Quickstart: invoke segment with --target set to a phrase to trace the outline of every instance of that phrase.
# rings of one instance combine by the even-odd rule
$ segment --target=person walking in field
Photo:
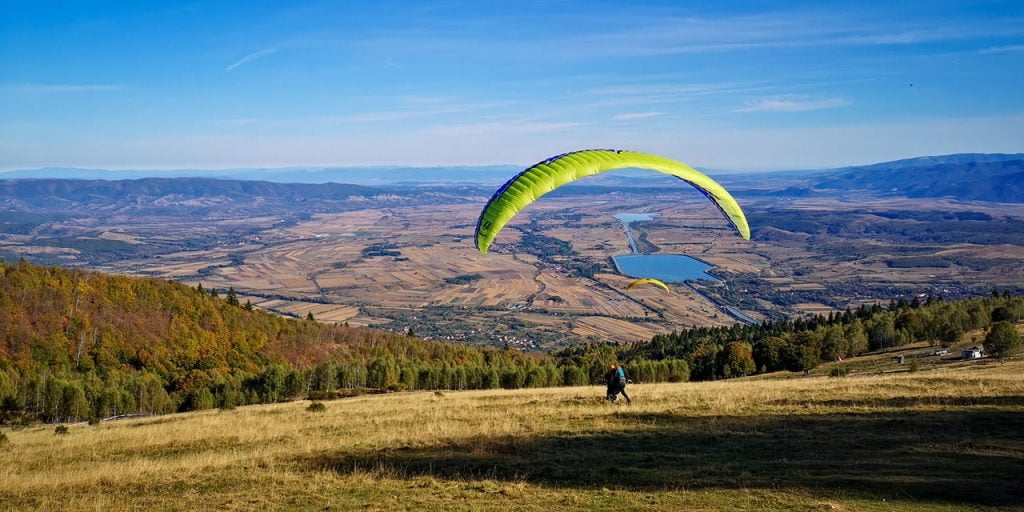
[[[607,396],[608,400],[613,402],[617,400],[617,396],[620,392],[627,401],[627,404],[631,404],[631,400],[625,390],[628,381],[623,367],[614,364],[608,366],[608,371],[605,376],[607,385]]]

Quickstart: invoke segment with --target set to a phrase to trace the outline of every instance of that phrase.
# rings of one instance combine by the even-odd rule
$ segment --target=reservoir
[[[619,272],[627,276],[635,278],[655,278],[667,283],[682,283],[688,280],[697,280],[718,281],[718,279],[706,273],[712,266],[694,258],[685,255],[669,254],[655,254],[649,255],[637,254],[613,256],[613,260]]]
[[[697,280],[718,281],[718,279],[706,273],[712,266],[690,256],[674,254],[639,254],[635,241],[629,227],[629,223],[653,220],[653,215],[646,213],[624,213],[613,216],[623,224],[623,228],[633,254],[613,256],[613,260],[619,273],[635,278],[653,278],[669,283],[682,283],[688,280]]]

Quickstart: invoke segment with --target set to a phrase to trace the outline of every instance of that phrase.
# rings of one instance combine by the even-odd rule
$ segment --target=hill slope
[[[65,205],[69,206],[94,204],[103,205],[119,203],[129,204],[146,202],[171,204],[178,203],[185,204],[200,199],[214,199],[242,203],[255,201],[285,204],[320,200],[333,201],[342,201],[358,196],[367,197],[385,193],[378,189],[356,185],[332,183],[322,184],[286,184],[263,181],[249,181],[206,178],[144,178],[143,179],[110,181],[100,180],[34,179],[12,180],[0,180],[0,205],[51,210]]]
[[[340,389],[482,388],[563,383],[561,371],[555,376],[551,360],[519,353],[426,341],[389,332],[290,319],[247,308],[229,295],[226,300],[173,282],[21,264],[0,264],[0,417],[61,421],[136,413],[148,414],[284,400],[314,392],[331,393]]]
[[[978,363],[970,369],[925,371],[900,375],[763,381],[757,380],[635,386],[633,406],[603,402],[600,388],[559,388],[539,390],[399,393],[326,403],[326,412],[309,412],[304,402],[182,414],[176,416],[70,426],[70,435],[56,436],[52,425],[8,432],[9,445],[0,450],[0,501],[19,510],[137,509],[184,510],[584,510],[887,511],[1009,510],[1024,503],[1024,382],[1022,361],[1003,365]]]
[[[1005,202],[1024,202],[1024,154],[957,154],[953,155],[924,157],[849,168],[839,169],[813,182],[813,188],[824,191],[864,191],[876,194],[920,198],[950,197],[962,200],[975,200]]]

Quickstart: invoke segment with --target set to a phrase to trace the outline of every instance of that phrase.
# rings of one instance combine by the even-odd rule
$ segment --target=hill
[[[502,165],[483,166],[436,166],[426,167],[392,166],[306,168],[244,168],[234,169],[116,170],[73,168],[42,168],[0,172],[0,180],[42,179],[103,180],[126,180],[146,178],[213,178],[229,180],[256,180],[283,183],[315,184],[346,183],[373,186],[389,185],[399,183],[415,183],[434,182],[500,184],[520,170],[522,166]]]
[[[811,370],[824,361],[931,340],[957,343],[966,331],[986,328],[996,321],[1016,321],[1024,317],[1024,299],[1006,294],[964,301],[895,302],[888,308],[866,307],[836,315],[717,328],[691,328],[630,346],[607,344],[578,345],[550,355],[440,343],[384,331],[275,316],[240,303],[231,289],[223,298],[215,291],[208,292],[167,281],[31,265],[24,262],[0,266],[0,421],[68,421],[131,414],[152,414],[289,400],[301,397],[419,389],[491,389],[594,384],[602,382],[606,364],[623,361],[631,378],[639,382],[711,380],[784,370]]]
[[[357,185],[333,183],[321,184],[286,184],[263,181],[251,181],[205,178],[145,178],[141,179],[111,181],[103,180],[38,179],[0,180],[0,205],[6,208],[51,210],[95,205],[104,206],[121,204],[128,205],[149,203],[155,205],[193,207],[202,206],[201,199],[224,203],[246,203],[255,202],[269,206],[276,204],[285,205],[315,201],[343,201],[358,197],[364,198],[384,194],[382,190]]]
[[[970,200],[1024,203],[1024,154],[955,154],[953,155],[923,157],[841,169],[830,172],[812,182],[813,189],[827,193],[859,191],[879,195],[918,198],[930,198],[949,197],[961,200]]]
[[[141,508],[167,510],[576,510],[897,511],[1012,510],[1024,503],[1024,398],[1023,361],[879,376],[635,385],[633,406],[603,402],[601,388],[398,393],[327,402],[324,412],[308,411],[308,401],[69,426],[68,435],[55,435],[53,425],[5,432],[9,441],[0,450],[0,502],[16,510],[60,510]]]
[[[369,390],[512,387],[563,384],[562,372],[549,359],[520,353],[427,341],[389,332],[280,317],[239,303],[230,290],[225,298],[167,281],[21,264],[0,264],[0,421],[64,421],[139,413],[152,414],[286,400],[315,393],[330,395],[343,390],[348,394]]]

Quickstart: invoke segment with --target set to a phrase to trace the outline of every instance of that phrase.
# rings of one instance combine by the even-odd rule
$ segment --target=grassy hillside
[[[815,378],[637,385],[633,406],[602,402],[600,388],[552,388],[539,390],[394,393],[327,402],[324,412],[309,412],[304,402],[178,414],[154,418],[71,425],[69,435],[55,435],[53,425],[5,431],[9,440],[0,451],[0,503],[19,509],[297,509],[616,510],[983,510],[1024,505],[1024,362],[987,363],[967,367],[877,377]]]

